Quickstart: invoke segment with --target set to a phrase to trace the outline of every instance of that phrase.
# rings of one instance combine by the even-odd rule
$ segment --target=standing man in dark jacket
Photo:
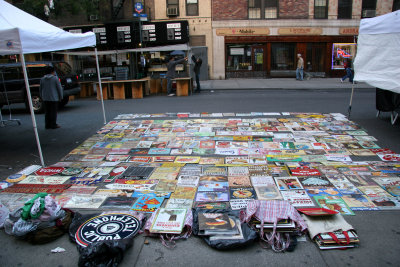
[[[45,76],[41,79],[39,93],[40,91],[40,96],[44,102],[45,108],[45,129],[55,129],[61,127],[56,123],[57,119],[58,104],[63,98],[63,89],[60,82],[58,77],[55,74],[55,68],[49,65],[46,69]]]
[[[168,96],[172,96],[176,95],[172,93],[172,79],[174,79],[176,75],[176,71],[175,69],[176,65],[181,63],[185,61],[187,61],[188,58],[186,57],[182,59],[178,60],[175,60],[175,57],[171,56],[169,61],[167,64],[167,71],[166,75],[167,81],[167,94]]]
[[[196,58],[193,54],[192,56],[192,61],[195,63],[194,70],[196,82],[196,88],[195,92],[200,93],[201,88],[200,87],[200,83],[199,79],[200,73],[200,69],[202,64],[202,60],[199,56],[196,60]]]

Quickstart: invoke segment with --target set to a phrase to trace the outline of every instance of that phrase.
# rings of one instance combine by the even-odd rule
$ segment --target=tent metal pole
[[[99,88],[101,99],[102,108],[103,114],[104,124],[106,124],[106,118],[104,104],[102,89],[101,78],[99,66],[98,56],[97,47],[95,47],[96,62],[97,74],[98,78]]]
[[[350,120],[351,111],[352,107],[352,103],[354,91],[354,82],[353,80],[352,86],[352,90],[351,94],[350,101],[348,109],[348,117]]]
[[[41,164],[44,168],[45,165],[40,142],[37,127],[36,121],[34,113],[31,95],[30,90],[29,82],[27,74],[25,61],[23,53],[20,53],[20,55],[25,82],[27,97],[29,105],[32,121],[36,140]]]

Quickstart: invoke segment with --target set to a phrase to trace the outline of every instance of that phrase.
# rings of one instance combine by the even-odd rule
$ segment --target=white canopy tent
[[[92,46],[96,46],[96,41],[95,34],[91,32],[80,34],[72,34],[39,19],[25,12],[2,0],[0,0],[0,55],[19,54],[23,68],[26,89],[35,136],[37,143],[40,158],[42,166],[45,166],[40,143],[31,98],[29,82],[26,69],[24,54],[36,53],[69,49]],[[103,97],[101,96],[102,102],[104,121],[106,124],[104,109]],[[96,56],[97,68],[98,66],[98,57]],[[98,75],[99,81],[101,76]],[[94,50],[97,54],[97,49]]]
[[[372,86],[398,93],[400,93],[400,10],[373,18],[361,19],[360,24],[358,42],[357,54],[354,61],[355,80],[368,83]]]
[[[353,81],[365,82],[372,86],[397,93],[400,93],[400,10],[377,17],[362,19],[360,23],[357,47],[357,53],[353,63],[355,75]],[[352,100],[354,92],[354,84],[353,84],[349,110],[350,115]]]

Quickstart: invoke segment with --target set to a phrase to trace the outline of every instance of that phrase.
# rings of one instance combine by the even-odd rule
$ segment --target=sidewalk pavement
[[[244,89],[248,90],[267,89],[299,89],[304,90],[327,89],[352,89],[352,83],[348,82],[348,80],[342,83],[340,82],[340,78],[312,78],[308,80],[299,81],[294,78],[271,78],[269,79],[238,79],[216,80],[210,80],[200,81],[202,90],[237,90]],[[375,88],[367,84],[359,82],[360,83],[354,84],[354,89],[370,89]]]

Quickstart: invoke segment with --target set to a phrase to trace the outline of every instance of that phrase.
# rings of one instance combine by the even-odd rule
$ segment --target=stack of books
[[[287,233],[295,232],[296,231],[296,227],[295,222],[289,219],[283,219],[279,221],[278,222],[276,226],[276,232]],[[272,223],[264,222],[263,229],[264,227],[264,232],[273,232],[274,224]],[[250,221],[250,224],[254,225],[257,229],[260,229],[261,227],[261,222],[257,219],[253,217]]]
[[[352,248],[358,246],[359,243],[359,239],[357,234],[352,230],[348,231],[347,232],[348,236],[348,240],[347,241],[345,234],[341,231],[337,231],[332,233],[337,237],[335,238],[330,235],[331,234],[326,233],[318,234],[314,239],[316,243],[321,250],[334,249],[339,249]]]
[[[199,231],[199,235],[206,236],[210,236],[210,241],[214,240],[225,239],[223,240],[230,239],[243,239],[243,236],[240,222],[237,218],[230,217],[225,213],[198,212]]]

